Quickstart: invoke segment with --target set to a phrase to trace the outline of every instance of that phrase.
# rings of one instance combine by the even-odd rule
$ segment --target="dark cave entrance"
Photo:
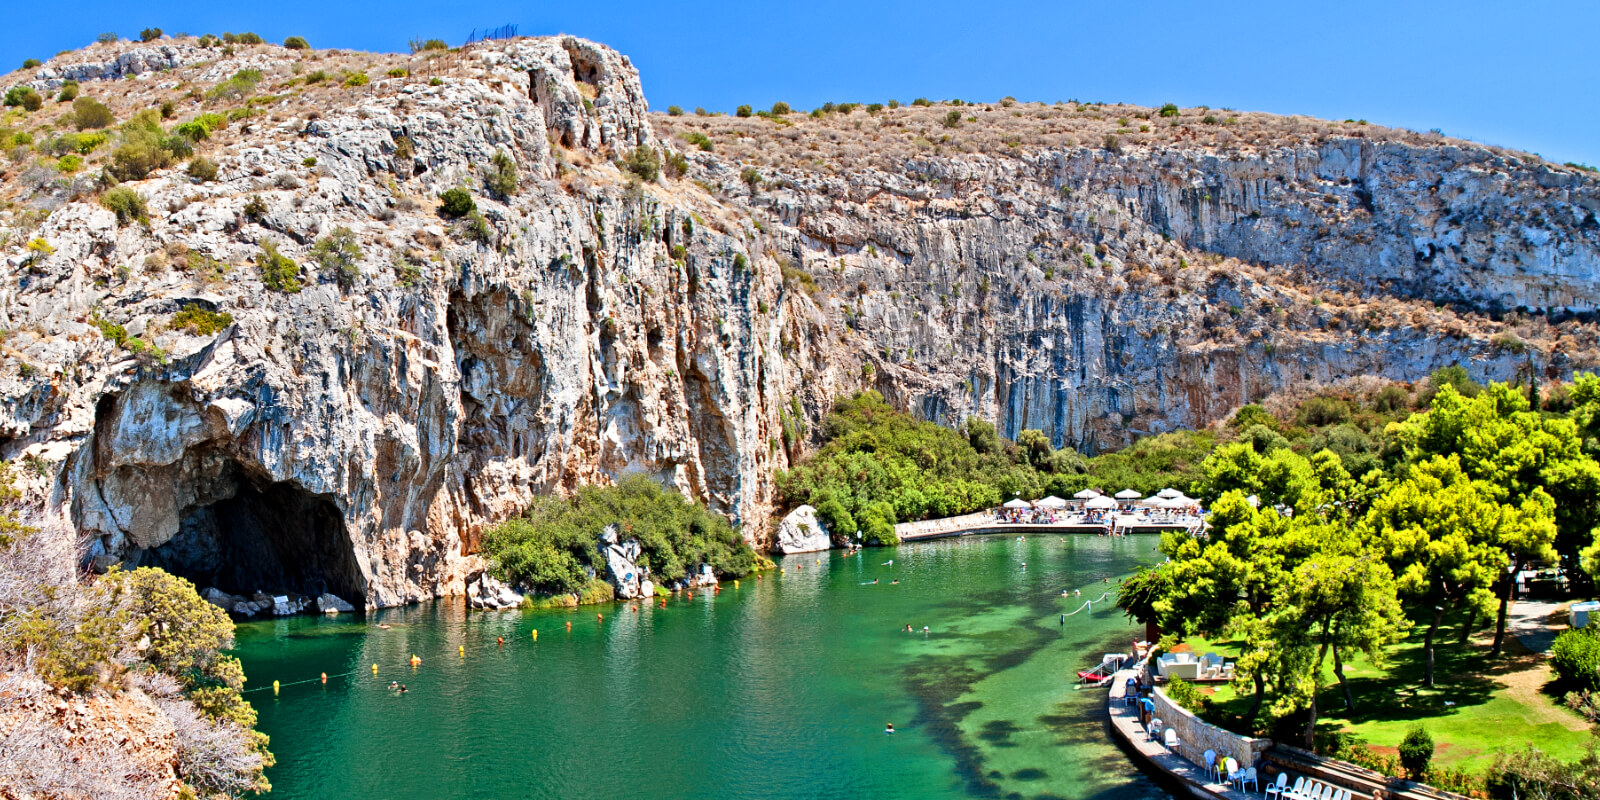
[[[240,479],[234,496],[187,511],[180,523],[179,531],[170,541],[140,554],[138,565],[160,567],[194,582],[198,589],[214,587],[234,595],[249,595],[258,590],[277,595],[294,593],[313,598],[327,591],[360,608],[366,591],[342,514],[330,498],[313,494],[290,482],[262,483]]]

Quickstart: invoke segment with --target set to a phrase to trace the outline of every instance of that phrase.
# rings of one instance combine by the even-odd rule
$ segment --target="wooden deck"
[[[1178,783],[1193,797],[1206,799],[1223,798],[1230,800],[1255,800],[1257,794],[1236,790],[1230,784],[1214,782],[1205,770],[1167,748],[1159,742],[1150,740],[1140,724],[1137,706],[1124,705],[1125,680],[1136,675],[1138,671],[1129,669],[1118,672],[1113,678],[1108,696],[1108,708],[1111,730],[1120,739],[1140,758]]]

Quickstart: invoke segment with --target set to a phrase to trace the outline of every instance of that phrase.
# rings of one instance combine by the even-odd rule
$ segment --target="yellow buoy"
[[[375,662],[371,667],[373,674],[377,674],[378,672],[378,666]]]
[[[458,646],[458,655],[459,655],[464,657],[464,646]]]
[[[740,587],[738,586],[740,585],[738,580],[735,580],[734,583],[736,589]]]
[[[533,628],[532,633],[532,639],[537,642],[538,636],[538,630]]]
[[[273,690],[275,695],[278,694],[280,686],[279,681],[275,680],[273,682]]]

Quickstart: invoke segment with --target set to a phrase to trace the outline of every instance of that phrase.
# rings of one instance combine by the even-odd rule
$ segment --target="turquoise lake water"
[[[458,600],[337,618],[299,617],[240,624],[236,650],[250,678],[246,688],[279,763],[268,772],[275,798],[962,798],[1165,798],[1169,795],[1137,771],[1104,731],[1102,691],[1074,691],[1073,671],[1096,664],[1104,651],[1125,651],[1139,631],[1109,600],[1060,622],[1060,616],[1099,596],[1139,564],[1157,562],[1156,537],[1039,536],[948,539],[865,551],[787,557],[780,571],[660,605],[611,604],[570,611],[469,612]],[[385,688],[393,679],[408,684],[404,696]],[[1082,597],[1061,597],[1061,590],[1082,589]]]

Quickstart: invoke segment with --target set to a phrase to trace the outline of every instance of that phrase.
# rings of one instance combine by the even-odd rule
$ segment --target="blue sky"
[[[1116,0],[1040,2],[886,2],[829,0],[783,3],[702,0],[693,4],[620,0],[549,3],[392,0],[383,3],[276,0],[265,2],[78,0],[64,12],[11,13],[0,30],[0,66],[86,44],[104,30],[131,36],[147,25],[192,33],[252,30],[273,41],[302,34],[315,46],[400,51],[411,37],[439,37],[457,45],[472,29],[515,23],[523,34],[574,33],[606,43],[633,57],[655,109],[674,104],[728,110],[743,102],[761,107],[781,99],[804,109],[826,102],[929,98],[1123,101],[1154,105],[1166,102],[1354,119],[1448,134],[1533,151],[1549,159],[1600,165],[1600,42],[1600,2],[1585,0],[1516,3],[1346,0],[1342,2]]]

